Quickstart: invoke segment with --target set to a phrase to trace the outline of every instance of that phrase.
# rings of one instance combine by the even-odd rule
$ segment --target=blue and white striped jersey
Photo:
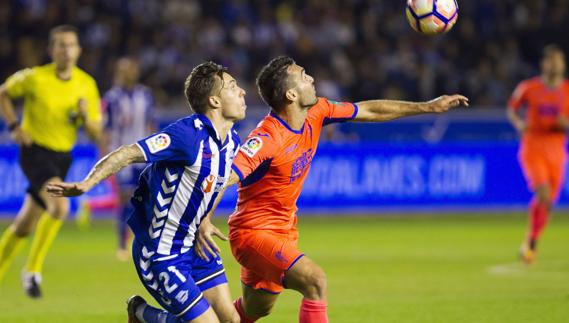
[[[131,90],[119,86],[115,86],[106,92],[103,98],[103,109],[106,113],[106,129],[111,133],[111,140],[109,149],[114,149],[122,145],[130,144],[148,135],[148,130],[147,125],[153,123],[154,98],[150,89],[143,85],[138,84]]]
[[[151,164],[143,171],[137,188],[131,201],[135,209],[128,221],[137,241],[156,253],[160,260],[172,258],[189,250],[193,245],[195,236],[201,220],[210,211],[215,200],[229,178],[232,163],[239,147],[239,138],[235,130],[231,130],[223,144],[209,119],[202,114],[195,114],[173,123],[160,132],[136,142],[140,149],[144,152],[146,161]]]

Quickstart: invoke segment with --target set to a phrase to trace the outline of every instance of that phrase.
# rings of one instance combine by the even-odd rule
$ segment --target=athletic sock
[[[0,282],[2,280],[13,261],[15,257],[21,249],[26,239],[25,237],[18,237],[10,226],[4,232],[0,240]]]
[[[46,212],[44,212],[41,216],[38,222],[37,227],[32,244],[26,267],[26,272],[41,273],[46,255],[63,223],[63,219],[56,219]]]
[[[143,304],[137,308],[136,313],[136,317],[141,321],[147,323],[181,323],[184,321],[172,314],[166,311],[155,308],[147,304]]]
[[[549,208],[545,203],[540,203],[537,199],[533,199],[530,204],[530,228],[529,239],[528,243],[530,248],[534,251],[538,240],[549,219]]]
[[[301,303],[300,311],[299,316],[299,323],[328,323],[327,310],[327,304],[325,301],[309,300],[304,298]]]
[[[236,309],[240,317],[241,323],[252,323],[256,321],[258,319],[255,319],[251,318],[246,315],[241,303],[242,301],[241,297],[234,301],[234,306]]]

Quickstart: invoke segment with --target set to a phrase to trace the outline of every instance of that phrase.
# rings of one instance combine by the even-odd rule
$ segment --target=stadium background
[[[376,98],[427,100],[443,93],[463,93],[471,99],[472,107],[440,116],[425,116],[379,125],[347,124],[327,129],[299,204],[302,216],[310,214],[316,217],[301,219],[301,245],[329,271],[331,319],[338,322],[431,322],[562,322],[569,314],[566,289],[569,278],[569,220],[560,210],[569,205],[569,183],[564,186],[559,208],[543,242],[545,249],[539,263],[530,270],[516,265],[514,256],[525,229],[524,209],[530,196],[516,160],[517,136],[504,118],[505,102],[518,81],[537,74],[541,47],[555,41],[569,53],[569,1],[489,1],[461,1],[458,25],[447,35],[431,38],[415,34],[404,19],[404,1],[351,0],[347,1],[287,1],[79,0],[75,1],[15,0],[0,2],[0,76],[2,80],[19,69],[47,62],[46,44],[48,28],[64,22],[79,26],[83,53],[79,65],[96,78],[101,94],[111,86],[114,61],[125,54],[140,59],[143,83],[151,87],[157,99],[157,120],[161,126],[189,113],[182,95],[182,83],[192,67],[207,58],[226,65],[247,91],[248,120],[239,125],[241,137],[267,112],[254,87],[254,77],[262,65],[275,55],[290,54],[314,76],[319,95],[339,100],[360,100]],[[0,290],[0,314],[1,322],[53,322],[124,321],[123,299],[133,292],[142,292],[129,264],[118,264],[113,257],[112,223],[102,220],[85,233],[68,224],[47,261],[46,302],[34,304],[25,299],[17,284],[17,265]],[[12,218],[20,205],[26,184],[16,162],[17,150],[3,129],[0,136],[0,216]],[[78,158],[68,179],[81,179],[96,160],[95,148],[82,142],[75,153]],[[282,304],[266,322],[293,322],[296,314],[296,296],[284,295]],[[238,282],[237,266],[225,249],[224,254],[231,282]],[[222,214],[230,211],[236,198],[234,190],[225,197]],[[104,184],[93,195],[109,194]],[[233,296],[239,293],[238,284],[232,284]],[[378,213],[389,217],[367,217]],[[111,212],[97,215],[107,219]],[[101,304],[91,309],[90,302]]]

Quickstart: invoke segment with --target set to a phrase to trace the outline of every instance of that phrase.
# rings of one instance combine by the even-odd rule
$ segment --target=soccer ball
[[[407,19],[412,28],[416,31],[428,35],[434,35],[448,32],[456,22],[458,17],[458,5],[456,0],[407,0],[406,13]]]

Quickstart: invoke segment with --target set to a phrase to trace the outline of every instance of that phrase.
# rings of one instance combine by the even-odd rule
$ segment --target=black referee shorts
[[[19,162],[22,169],[29,182],[29,186],[27,191],[38,204],[45,209],[46,205],[38,193],[49,178],[58,177],[65,179],[72,161],[71,152],[56,152],[32,143],[32,146],[20,146]]]

